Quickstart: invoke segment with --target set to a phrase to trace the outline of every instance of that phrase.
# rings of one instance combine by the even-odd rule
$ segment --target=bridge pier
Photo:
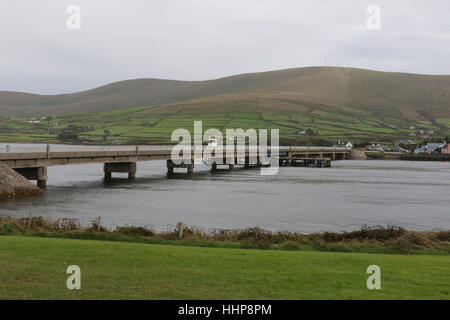
[[[167,160],[167,166],[168,174],[173,174],[174,172],[174,168],[186,168],[188,174],[193,174],[194,172],[194,163],[186,163],[182,162],[181,164],[176,164],[171,160]]]
[[[32,168],[19,168],[13,169],[17,172],[29,180],[36,180],[37,182],[37,186],[42,189],[46,188],[46,184],[48,176],[47,175],[47,167],[36,167]]]
[[[124,173],[128,173],[128,179],[132,180],[135,179],[136,175],[136,162],[124,162],[122,163],[104,163],[104,168],[105,180],[109,180],[112,178],[112,174],[113,172]]]
[[[230,170],[230,171],[235,169],[235,163],[227,163],[226,159],[223,159],[222,163],[213,162],[212,164],[211,171],[214,172],[219,170],[217,165],[228,166],[228,170]],[[236,159],[231,159],[227,162],[236,162]]]
[[[256,163],[250,163],[250,159],[249,157],[245,157],[245,163],[244,167],[247,168],[252,168],[256,167],[259,168],[263,166],[263,165],[259,156],[256,159]]]

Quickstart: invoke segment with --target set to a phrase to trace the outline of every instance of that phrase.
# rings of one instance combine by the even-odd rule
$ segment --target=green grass
[[[311,115],[310,111],[305,112],[271,111],[248,113],[239,112],[221,113],[220,108],[212,106],[212,113],[194,109],[189,113],[154,113],[154,107],[136,108],[106,112],[56,116],[53,121],[59,124],[51,129],[50,142],[62,142],[57,139],[57,135],[70,125],[85,126],[93,129],[79,133],[80,138],[88,138],[92,143],[101,144],[104,129],[110,131],[109,141],[118,139],[124,144],[137,142],[142,144],[163,143],[169,143],[172,131],[178,128],[186,128],[193,133],[193,125],[195,120],[203,120],[203,130],[210,128],[217,128],[225,132],[225,128],[232,128],[279,129],[281,138],[301,144],[307,143],[317,139],[322,139],[332,143],[338,140],[345,140],[373,142],[392,142],[401,138],[409,138],[409,133],[421,130],[434,130],[438,136],[450,135],[449,125],[442,121],[439,128],[433,125],[410,121],[400,122],[404,126],[415,126],[417,129],[401,129],[396,121],[386,122],[382,119],[372,119],[368,112],[363,118],[343,116],[336,112]],[[10,120],[0,120],[0,141],[7,142],[47,142],[47,125],[29,125],[26,119],[12,119]],[[302,135],[298,132],[311,129],[317,134],[313,136]],[[169,108],[157,112],[169,112]],[[390,125],[397,126],[391,129]]]
[[[450,256],[395,255],[375,254],[256,250],[188,247],[88,240],[56,239],[16,236],[0,236],[0,299],[449,299],[450,267]],[[68,275],[64,272],[69,265],[77,265],[82,269],[82,290],[68,290],[65,285]],[[371,291],[366,288],[366,268],[373,264],[381,266],[381,290]]]

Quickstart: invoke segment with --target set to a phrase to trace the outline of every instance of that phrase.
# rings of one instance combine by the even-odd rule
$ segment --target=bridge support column
[[[135,179],[136,175],[136,163],[134,162],[125,162],[123,163],[106,163],[104,164],[104,168],[105,180],[109,180],[112,178],[112,174],[113,172],[124,173],[128,173],[128,179],[132,180]]]
[[[13,169],[17,172],[29,180],[36,180],[37,182],[37,186],[40,188],[46,188],[46,182],[48,177],[47,174],[47,168],[45,167],[36,167],[34,168],[23,168]]]
[[[174,170],[174,168],[186,168],[188,174],[193,174],[194,172],[194,163],[186,163],[176,164],[171,160],[167,160],[167,166],[168,174],[173,174]]]
[[[288,161],[287,165],[290,166],[294,166],[294,163],[295,161],[293,153],[289,152],[288,155],[289,160]]]
[[[250,157],[245,157],[244,163],[244,167],[246,168],[250,167]]]
[[[253,163],[250,163],[250,159],[249,157],[245,157],[245,163],[244,167],[246,168],[250,168],[261,167],[263,166],[261,160],[259,156],[257,157],[256,158],[256,163],[254,163],[254,159],[252,159],[253,161]]]

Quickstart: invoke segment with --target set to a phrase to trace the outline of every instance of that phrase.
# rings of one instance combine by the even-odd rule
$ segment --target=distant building
[[[335,147],[344,147],[353,148],[353,144],[349,141],[346,143],[342,141],[338,141],[338,143],[332,146]]]
[[[416,143],[413,140],[409,139],[401,139],[397,141],[396,144],[401,145],[399,144],[408,145],[412,145]]]
[[[408,141],[403,140],[399,140],[394,143],[394,147],[393,147],[392,151],[396,152],[400,152],[405,153],[403,152],[408,152],[408,150],[400,146],[403,145],[407,145],[409,144]]]
[[[112,141],[111,144],[114,145],[120,145],[121,143],[119,139],[116,139]]]
[[[414,153],[418,154],[421,153],[426,153],[426,151],[425,147],[419,147],[421,148],[416,148],[414,151]]]
[[[426,145],[421,147],[414,150],[414,153],[425,153],[429,154],[434,153],[441,153],[442,148],[446,147],[444,143],[429,143]]]
[[[40,122],[41,121],[36,118],[29,118],[28,121],[29,124],[39,124]]]
[[[372,144],[367,147],[367,150],[373,151],[384,152],[387,148],[386,146],[378,144]]]

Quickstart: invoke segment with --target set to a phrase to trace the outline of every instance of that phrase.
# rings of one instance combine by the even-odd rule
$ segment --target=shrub
[[[115,232],[117,232],[126,235],[136,236],[140,236],[151,237],[155,235],[155,233],[153,230],[144,228],[142,227],[128,226],[124,226],[126,227],[116,227]]]

